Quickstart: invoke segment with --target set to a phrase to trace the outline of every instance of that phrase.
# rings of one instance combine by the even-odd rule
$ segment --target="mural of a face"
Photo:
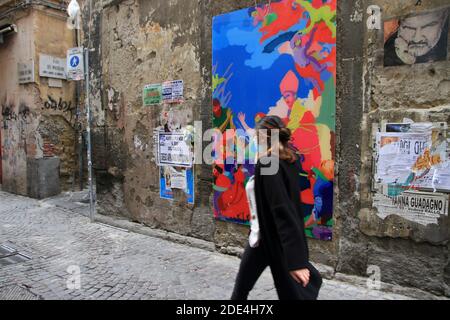
[[[431,51],[437,44],[441,36],[442,30],[448,14],[441,12],[433,12],[426,14],[412,17],[408,17],[401,21],[398,33],[398,37],[404,40],[406,48],[405,49],[412,57],[419,57],[425,55]]]
[[[284,92],[283,95],[283,97],[286,103],[291,110],[297,98],[296,94],[292,92]]]
[[[296,75],[291,70],[286,73],[280,84],[280,91],[289,109],[293,109],[292,108],[297,98],[297,94],[299,87],[299,81]]]

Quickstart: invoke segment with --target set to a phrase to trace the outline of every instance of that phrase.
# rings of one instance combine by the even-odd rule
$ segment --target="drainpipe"
[[[95,210],[93,182],[92,156],[91,131],[91,122],[92,118],[91,114],[90,95],[90,84],[89,61],[89,52],[94,50],[90,48],[90,42],[85,50],[85,54],[84,58],[85,62],[85,68],[86,76],[85,80],[86,90],[86,99],[85,97],[87,124],[86,130],[87,136],[87,151],[88,173],[89,192],[90,206],[90,221],[94,223],[94,210]]]
[[[87,140],[87,153],[88,175],[89,190],[90,206],[90,221],[94,223],[94,214],[95,208],[93,180],[92,155],[91,130],[91,124],[92,120],[90,100],[90,83],[89,60],[89,53],[91,50],[93,53],[96,49],[92,48],[91,35],[91,28],[92,0],[89,0],[88,3],[89,8],[88,31],[88,42],[85,49],[85,55],[84,59],[85,65],[85,74],[86,96],[85,100],[86,108],[87,128],[86,126]]]

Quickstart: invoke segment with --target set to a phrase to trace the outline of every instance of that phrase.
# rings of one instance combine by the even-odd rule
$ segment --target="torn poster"
[[[422,225],[434,224],[438,224],[438,219],[444,215],[448,215],[448,197],[446,194],[438,193],[421,192],[411,191],[406,191],[398,195],[390,196],[388,194],[387,186],[383,186],[382,192],[374,194],[373,205],[378,210],[377,215],[383,219],[391,215],[397,215],[406,219],[407,220],[418,223]]]
[[[406,132],[413,133],[427,133],[429,134],[432,130],[436,128],[436,125],[432,123],[427,122],[413,123],[387,123],[386,126],[386,132],[401,132],[408,133]]]
[[[408,189],[426,188],[436,190],[450,190],[450,163],[447,148],[447,138],[435,131],[426,131],[424,132],[381,132],[377,133],[377,143],[378,153],[376,173],[375,177],[378,183],[386,184],[390,187],[389,192],[389,196],[394,196]]]
[[[181,170],[179,171],[172,167],[167,167],[170,168],[171,174],[170,188],[173,189],[177,189],[186,190],[187,186],[186,179],[186,170]]]
[[[187,199],[188,204],[194,204],[194,172],[192,168],[180,168],[178,169],[171,166],[160,166],[160,197],[164,199],[173,200],[174,198],[174,189],[181,189],[186,193]]]
[[[376,179],[383,183],[393,183],[406,181],[410,175],[415,162],[424,151],[431,146],[431,135],[414,133],[377,133],[378,159]]]

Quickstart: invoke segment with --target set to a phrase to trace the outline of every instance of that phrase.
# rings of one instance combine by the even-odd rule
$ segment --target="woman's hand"
[[[301,269],[293,271],[290,271],[290,274],[294,279],[296,281],[300,284],[301,284],[305,287],[308,285],[310,277],[310,273],[309,269],[305,268],[306,269]]]

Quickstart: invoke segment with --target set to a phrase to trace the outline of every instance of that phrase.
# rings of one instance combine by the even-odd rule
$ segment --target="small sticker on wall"
[[[143,87],[143,105],[146,106],[157,105],[161,103],[162,101],[162,85],[160,84],[150,84]]]
[[[162,98],[163,102],[168,103],[179,103],[183,101],[184,89],[184,84],[183,80],[176,80],[172,81],[168,81],[163,83],[162,86]]]

